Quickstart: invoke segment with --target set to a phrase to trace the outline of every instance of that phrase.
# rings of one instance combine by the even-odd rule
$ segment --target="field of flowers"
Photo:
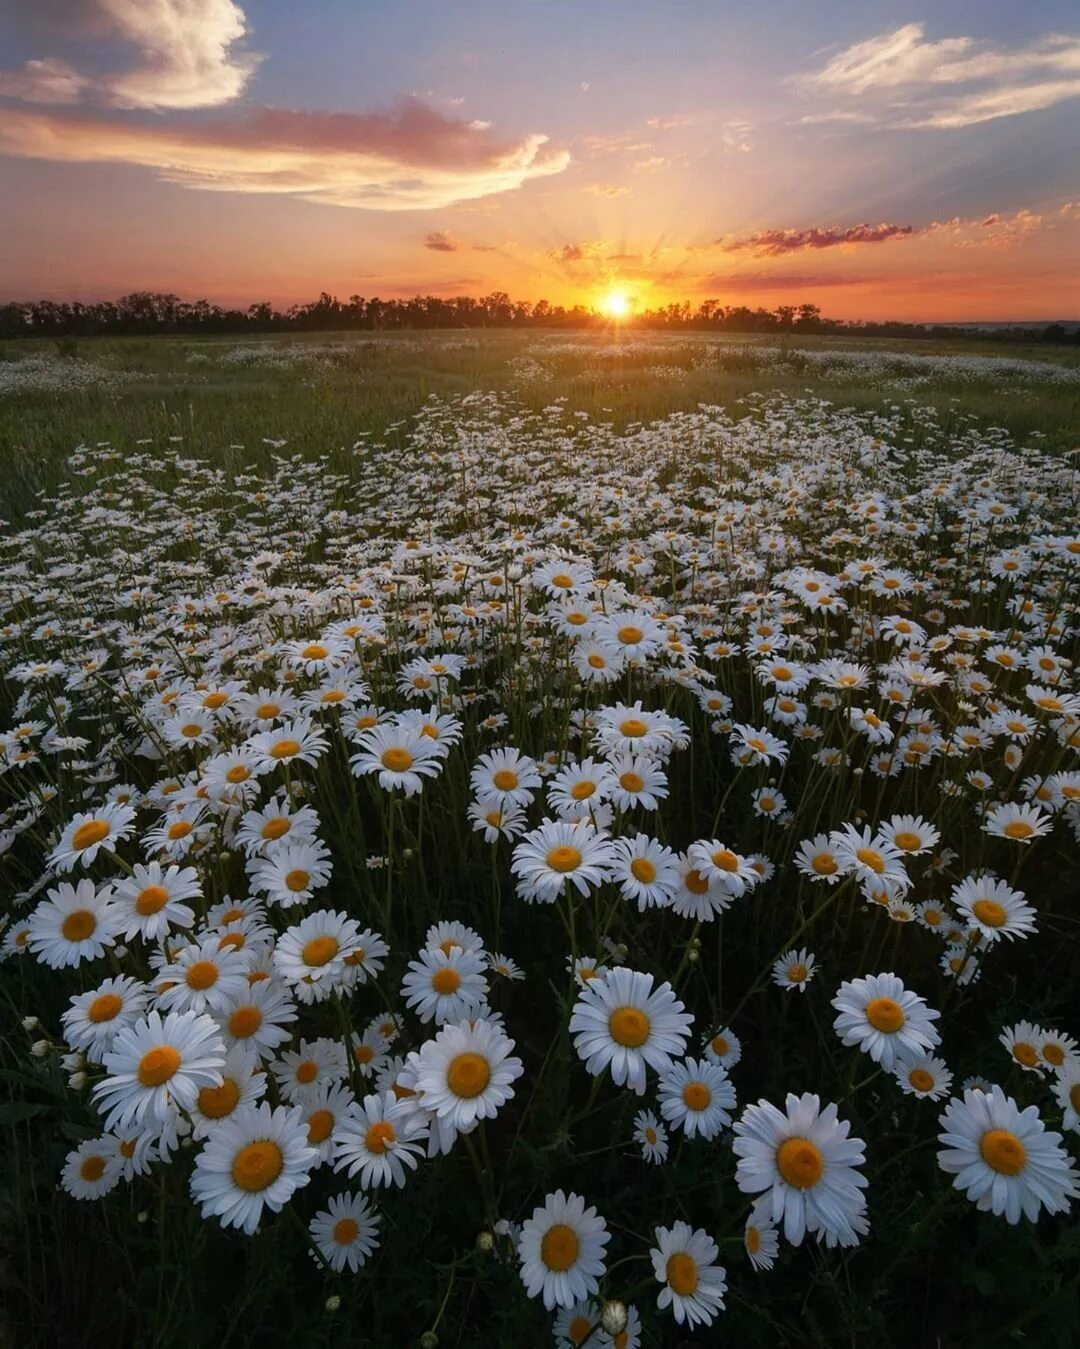
[[[0,874],[3,878],[0,1337],[30,1345],[590,1346],[1075,1344],[1080,1311],[1080,880],[1080,696],[1076,682],[1080,480],[1074,459],[914,404],[843,409],[813,396],[759,395],[618,426],[554,397],[543,407],[501,392],[444,397],[333,461],[272,444],[246,472],[168,442],[84,444],[67,459],[64,482],[0,538]]]

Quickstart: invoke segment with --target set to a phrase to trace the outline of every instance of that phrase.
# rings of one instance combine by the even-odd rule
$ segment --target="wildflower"
[[[541,1297],[548,1311],[557,1306],[569,1306],[597,1292],[598,1280],[605,1272],[604,1255],[609,1236],[604,1220],[576,1194],[566,1194],[560,1189],[549,1195],[523,1224],[518,1246],[521,1277],[529,1297]]]

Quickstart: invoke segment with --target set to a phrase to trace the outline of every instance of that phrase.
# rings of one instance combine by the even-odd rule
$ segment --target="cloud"
[[[742,153],[746,153],[752,150],[754,142],[752,138],[753,124],[743,120],[732,120],[724,122],[721,126],[719,135],[720,141],[724,148]]]
[[[589,194],[601,197],[615,198],[627,195],[631,192],[628,187],[609,184],[597,183],[585,186],[582,190]]]
[[[834,55],[821,69],[794,77],[795,86],[807,94],[883,100],[873,111],[876,119],[889,125],[920,129],[957,128],[1046,108],[1080,95],[1080,37],[1063,34],[1048,35],[1023,46],[1008,48],[964,36],[926,41],[924,23],[911,23],[850,46]],[[842,111],[821,114],[817,120],[839,120]],[[865,106],[857,113],[861,121],[871,114]]]
[[[653,130],[667,131],[682,128],[693,124],[693,119],[686,116],[674,116],[670,117],[651,117],[646,122],[646,126]]]
[[[137,60],[133,67],[104,74],[88,74],[65,62],[47,57],[26,62],[20,70],[0,72],[0,94],[35,103],[69,103],[86,97],[113,107],[132,109],[186,109],[219,106],[241,96],[262,57],[236,50],[248,32],[244,11],[231,0],[85,0],[68,15],[68,37],[93,44],[97,53],[102,49],[101,38],[135,49]]]
[[[937,42],[926,40],[926,24],[910,23],[844,48],[817,70],[794,77],[793,84],[806,95],[860,99],[860,108],[848,113],[843,107],[800,118],[801,125],[821,121],[873,122],[919,130],[947,130],[1048,108],[1080,95],[1080,36],[1053,34],[1018,47],[1004,47],[970,38],[943,38]]]
[[[162,180],[199,190],[287,195],[333,205],[385,211],[432,209],[515,189],[532,179],[561,172],[570,163],[568,153],[550,148],[546,136],[537,134],[502,141],[466,122],[450,118],[413,99],[405,99],[389,112],[360,114],[261,109],[217,124],[149,125],[8,108],[0,110],[0,154],[70,163],[119,163],[152,168]]]
[[[448,253],[457,252],[458,244],[444,231],[432,231],[425,236],[424,247],[432,251]]]
[[[582,243],[568,244],[547,254],[556,261],[563,264],[570,264],[595,259],[602,255],[605,245],[603,241],[587,241]]]
[[[794,252],[825,249],[834,247],[882,243],[911,236],[915,231],[913,226],[882,223],[878,225],[862,224],[845,227],[813,227],[805,229],[774,229],[759,231],[745,238],[719,242],[725,252],[747,251],[756,256],[780,256]]]

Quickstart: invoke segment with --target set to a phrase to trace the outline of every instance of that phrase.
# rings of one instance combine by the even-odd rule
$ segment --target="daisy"
[[[711,877],[705,875],[689,856],[677,856],[676,862],[679,878],[679,886],[671,900],[671,908],[681,917],[700,922],[710,922],[733,903],[732,891],[721,884],[715,875]]]
[[[239,805],[245,804],[260,793],[258,756],[251,748],[242,747],[214,755],[202,764],[200,774],[202,783],[211,798]]]
[[[838,1120],[836,1105],[821,1110],[819,1097],[805,1092],[802,1096],[787,1094],[784,1113],[765,1100],[746,1108],[735,1124],[733,1150],[739,1159],[735,1181],[745,1194],[764,1194],[763,1210],[776,1225],[783,1221],[785,1237],[794,1245],[799,1245],[808,1231],[845,1244],[856,1244],[859,1220],[865,1208],[865,1178],[855,1169],[865,1161],[863,1141],[849,1137],[850,1124]]]
[[[179,859],[185,857],[206,835],[207,831],[202,822],[206,809],[205,803],[199,799],[172,809],[152,828],[142,838],[143,845],[148,852],[165,854],[171,858]]]
[[[550,779],[546,790],[551,807],[557,814],[575,817],[588,812],[607,797],[610,780],[610,772],[607,765],[588,757],[579,764],[572,764],[563,768]]]
[[[575,1033],[575,1049],[590,1074],[597,1076],[609,1067],[615,1085],[626,1085],[640,1096],[645,1091],[647,1066],[661,1074],[671,1067],[673,1059],[682,1056],[694,1017],[687,1013],[667,982],[654,989],[653,975],[616,967],[601,978],[588,981],[575,1002],[568,1029]]]
[[[356,1102],[338,1125],[333,1154],[335,1171],[346,1170],[350,1179],[359,1176],[361,1187],[367,1189],[383,1186],[405,1186],[406,1168],[414,1171],[428,1135],[428,1126],[425,1114],[418,1110],[413,1100],[399,1100],[392,1091],[381,1096],[372,1094],[365,1097],[362,1104]]]
[[[94,1100],[105,1114],[107,1130],[145,1121],[163,1123],[178,1109],[190,1110],[201,1086],[220,1086],[226,1050],[215,1022],[207,1015],[190,1012],[172,1012],[163,1019],[155,1009],[134,1025],[120,1029],[103,1061],[108,1075],[93,1087]]]
[[[684,1221],[676,1221],[671,1228],[659,1227],[655,1229],[656,1246],[649,1251],[656,1279],[663,1286],[656,1303],[661,1310],[670,1309],[679,1325],[710,1325],[725,1305],[726,1271],[716,1263],[719,1252],[716,1244],[703,1229],[693,1229]]]
[[[343,1084],[326,1082],[315,1088],[299,1103],[303,1119],[308,1131],[307,1140],[309,1146],[316,1149],[318,1156],[315,1167],[330,1159],[337,1136],[337,1129],[355,1103],[352,1092]]]
[[[409,797],[422,791],[424,777],[437,777],[442,768],[442,757],[433,741],[409,726],[377,725],[357,737],[358,751],[349,758],[353,774],[358,777],[375,773],[380,787],[385,791],[400,789]]]
[[[824,881],[830,885],[836,884],[843,876],[839,855],[829,835],[822,834],[800,843],[795,855],[796,868],[813,881]]]
[[[378,1234],[380,1215],[365,1195],[344,1192],[329,1199],[326,1208],[318,1211],[307,1226],[312,1241],[324,1259],[334,1271],[339,1272],[348,1267],[350,1272],[355,1272],[365,1264],[380,1244]]]
[[[934,850],[940,840],[940,831],[919,816],[909,816],[895,815],[881,826],[881,835],[896,848],[902,852],[911,855],[916,855]]]
[[[549,1195],[523,1224],[518,1246],[521,1278],[530,1297],[541,1297],[548,1311],[557,1306],[570,1306],[597,1292],[598,1280],[605,1272],[605,1248],[609,1239],[606,1224],[593,1207],[587,1207],[582,1197],[573,1193],[565,1194],[561,1189]]]
[[[667,905],[679,888],[680,882],[677,857],[671,849],[642,833],[612,840],[611,876],[624,898],[636,902],[639,912],[644,912],[651,907]]]
[[[461,1132],[468,1132],[477,1120],[493,1118],[514,1093],[512,1085],[524,1072],[521,1060],[510,1055],[515,1042],[488,1020],[480,1018],[443,1028],[434,1038],[425,1042],[415,1056],[410,1056],[420,1105]]]
[[[1040,1075],[1045,1072],[1047,1067],[1039,1052],[1039,1045],[1045,1034],[1042,1028],[1030,1022],[1022,1020],[1011,1027],[1006,1028],[999,1037],[999,1041],[1018,1065],[1026,1072],[1033,1072]]]
[[[608,756],[609,779],[608,794],[612,803],[617,809],[626,812],[638,807],[648,811],[656,811],[660,801],[668,796],[667,774],[661,765],[648,756],[630,751],[614,752]]]
[[[479,933],[463,924],[455,921],[443,921],[430,926],[425,935],[425,947],[430,950],[439,950],[448,955],[452,948],[456,947],[468,953],[483,953],[484,942]]]
[[[114,895],[121,933],[126,941],[140,935],[147,942],[158,941],[174,927],[191,928],[195,919],[195,911],[184,901],[203,897],[201,885],[196,869],[171,866],[163,869],[159,863],[153,861],[147,864],[135,863],[130,875],[121,878],[114,883]]]
[[[1039,1037],[1038,1046],[1041,1059],[1050,1066],[1053,1071],[1059,1074],[1070,1064],[1079,1060],[1077,1040],[1066,1034],[1043,1029]]]
[[[306,1099],[306,1094],[323,1082],[342,1080],[347,1076],[347,1062],[343,1046],[338,1040],[323,1037],[313,1041],[301,1040],[298,1051],[286,1050],[271,1067],[283,1096],[291,1102]]]
[[[307,1131],[299,1108],[272,1107],[264,1102],[258,1106],[242,1106],[211,1133],[196,1160],[190,1184],[191,1192],[204,1218],[218,1217],[224,1227],[238,1227],[250,1236],[254,1232],[265,1208],[278,1213],[296,1190],[308,1184],[318,1153],[306,1144]]]
[[[48,866],[55,871],[68,872],[78,864],[89,868],[101,850],[115,851],[117,843],[129,836],[133,831],[136,812],[132,807],[113,802],[93,811],[76,814],[63,831],[58,843],[48,856]]]
[[[390,948],[380,934],[370,929],[364,929],[355,937],[353,945],[344,958],[344,976],[343,987],[349,989],[366,983],[369,979],[374,980],[382,970],[385,956],[389,953]]]
[[[221,1012],[250,991],[246,975],[250,965],[249,953],[227,946],[223,948],[215,935],[181,949],[175,960],[162,969],[158,983],[157,1007],[164,1011]]]
[[[524,981],[525,973],[509,956],[499,953],[495,953],[486,956],[487,965],[490,970],[511,981]]]
[[[188,1111],[192,1126],[192,1137],[197,1141],[206,1137],[224,1120],[228,1119],[240,1107],[254,1106],[266,1091],[266,1073],[255,1069],[255,1061],[242,1046],[234,1045],[228,1048],[221,1070],[222,1083],[217,1086],[208,1085],[200,1088],[193,1104]]]
[[[116,1187],[122,1177],[123,1165],[115,1139],[107,1135],[101,1138],[87,1139],[67,1155],[61,1174],[61,1184],[66,1193],[79,1200],[99,1199]]]
[[[518,877],[518,892],[526,902],[553,903],[569,884],[583,895],[607,880],[614,850],[606,836],[586,823],[573,824],[548,820],[525,835],[512,851],[511,872]]]
[[[734,852],[719,840],[701,840],[691,845],[687,852],[688,859],[702,876],[737,899],[757,884],[759,877],[745,858]]]
[[[488,987],[484,972],[486,965],[482,953],[465,950],[453,944],[449,951],[424,949],[420,952],[418,959],[410,962],[401,987],[402,997],[424,1022],[434,1021],[440,1025],[458,1021],[472,1013],[485,1001]]]
[[[1052,1089],[1059,1105],[1064,1112],[1063,1127],[1075,1132],[1080,1132],[1080,1062],[1074,1061],[1065,1066],[1057,1077]]]
[[[320,821],[316,811],[306,806],[296,808],[288,797],[273,799],[264,807],[246,812],[241,821],[236,840],[249,856],[264,855],[273,845],[286,840],[291,843],[311,842],[315,840]]]
[[[312,898],[316,890],[323,888],[331,878],[332,870],[329,851],[321,841],[316,839],[308,841],[284,842],[274,845],[266,855],[250,859],[247,864],[252,892],[266,894],[269,902],[284,908],[305,904]]]
[[[767,1197],[754,1204],[745,1224],[743,1242],[745,1251],[752,1267],[756,1272],[772,1270],[779,1252],[779,1236],[775,1227],[768,1219],[769,1202]]]
[[[893,1074],[904,1093],[934,1100],[940,1099],[948,1094],[952,1081],[952,1074],[942,1059],[925,1054],[900,1058],[894,1065]]]
[[[553,1322],[553,1330],[556,1340],[557,1349],[578,1349],[585,1344],[590,1349],[610,1349],[612,1341],[602,1328],[600,1307],[594,1299],[577,1300],[569,1306],[559,1308]]]
[[[258,1058],[266,1057],[291,1038],[291,1030],[287,1029],[297,1018],[296,1007],[286,991],[276,980],[267,978],[249,984],[246,989],[215,1015],[227,1046],[237,1046],[249,1055]]]
[[[345,981],[345,958],[360,947],[360,931],[355,920],[340,912],[324,909],[305,916],[298,924],[287,929],[279,938],[273,954],[274,966],[285,983],[296,990],[296,994],[304,1003],[325,1000]]]
[[[496,843],[501,836],[511,840],[524,832],[526,825],[525,812],[518,807],[504,807],[497,800],[480,798],[470,804],[467,813],[475,832],[483,832],[485,842],[491,844]]]
[[[736,1094],[724,1068],[704,1060],[688,1059],[674,1065],[659,1078],[658,1099],[662,1115],[672,1126],[681,1128],[688,1138],[699,1136],[710,1140],[732,1121],[730,1111],[736,1106]]]
[[[923,999],[906,988],[895,974],[884,973],[843,982],[831,1002],[838,1012],[833,1028],[845,1045],[856,1045],[886,1070],[890,1070],[901,1055],[912,1056],[921,1054],[939,1042],[940,1036],[931,1023],[940,1017],[940,1012],[928,1007]]]
[[[251,751],[258,771],[265,774],[273,771],[279,767],[288,767],[295,763],[302,763],[314,767],[329,746],[323,732],[310,717],[299,717],[266,731],[257,733],[247,741],[245,748]]]
[[[351,1037],[351,1054],[352,1064],[362,1077],[375,1077],[377,1081],[383,1067],[390,1042],[382,1032],[377,1024],[373,1024],[359,1034],[354,1032]]]
[[[989,875],[974,875],[966,878],[952,890],[951,899],[967,922],[969,929],[980,934],[981,940],[991,945],[1002,937],[1012,939],[1029,935],[1036,930],[1036,910],[1026,902],[1023,892],[1016,891],[1004,882]]]
[[[804,993],[807,983],[813,978],[816,971],[815,955],[804,948],[792,950],[779,957],[772,967],[772,977],[775,984],[789,991],[796,989]]]
[[[83,877],[75,886],[65,881],[47,892],[47,896],[30,915],[28,945],[37,959],[54,969],[60,969],[101,957],[107,948],[114,946],[120,922],[110,886],[96,887],[93,881]]]
[[[651,1110],[642,1110],[635,1116],[633,1138],[641,1147],[644,1161],[660,1165],[666,1161],[668,1153],[667,1130]]]
[[[939,1139],[945,1147],[937,1153],[940,1168],[954,1177],[953,1186],[975,1202],[978,1210],[1005,1216],[1010,1225],[1018,1222],[1022,1214],[1034,1222],[1042,1207],[1051,1213],[1068,1211],[1071,1199],[1080,1195],[1080,1178],[1061,1144],[1061,1135],[1046,1130],[1034,1105],[1022,1109],[996,1085],[987,1092],[966,1091],[962,1100],[951,1099],[941,1117]]]
[[[895,889],[908,888],[912,883],[904,868],[903,853],[880,833],[876,834],[868,827],[860,831],[849,823],[830,834],[830,844],[842,872],[853,875],[859,880],[873,884],[883,882]]]
[[[537,788],[542,784],[535,761],[512,747],[503,747],[481,755],[470,774],[470,783],[476,796],[486,801],[497,803],[503,808],[524,807],[530,803]]]
[[[117,976],[108,979],[92,991],[74,995],[61,1018],[66,1042],[71,1049],[84,1052],[91,1062],[101,1063],[103,1054],[110,1048],[118,1031],[131,1025],[143,1014],[148,994],[145,985],[130,976]]]
[[[1028,845],[1032,838],[1048,834],[1052,827],[1053,819],[1035,806],[1026,804],[1006,803],[992,806],[987,809],[982,828],[987,834]]]
[[[729,1071],[740,1061],[742,1054],[741,1041],[728,1027],[724,1027],[703,1042],[704,1055],[709,1062],[719,1064]]]

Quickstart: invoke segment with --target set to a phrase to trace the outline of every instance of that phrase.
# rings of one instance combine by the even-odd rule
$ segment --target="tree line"
[[[45,300],[0,303],[0,338],[116,335],[254,333],[342,330],[389,331],[432,329],[594,329],[611,327],[614,320],[581,303],[568,307],[546,301],[514,301],[503,291],[484,296],[384,298],[352,295],[345,301],[324,291],[316,300],[280,309],[265,301],[242,308],[227,307],[204,300],[188,301],[172,294],[138,290],[113,301],[88,303]],[[693,306],[685,301],[637,312],[619,326],[650,330],[822,334],[923,338],[974,336],[1008,341],[1080,343],[1080,326],[1054,323],[1041,327],[1006,325],[994,328],[901,322],[853,322],[824,317],[816,304],[780,305],[773,309],[727,306],[712,298]]]

